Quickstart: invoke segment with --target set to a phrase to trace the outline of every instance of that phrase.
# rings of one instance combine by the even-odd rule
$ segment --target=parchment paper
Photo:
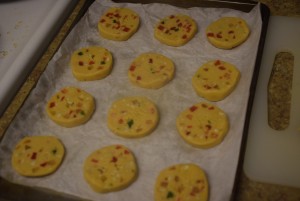
[[[182,163],[194,163],[203,168],[207,175],[210,188],[210,201],[225,201],[230,199],[236,172],[250,87],[262,25],[259,4],[249,13],[244,13],[236,10],[215,8],[196,8],[184,9],[162,4],[143,4],[115,3],[108,0],[97,0],[90,7],[86,14],[73,29],[48,65],[37,85],[7,131],[1,143],[0,156],[1,176],[13,182],[31,186],[38,186],[92,200],[121,201],[152,201],[155,178],[161,170],[171,165]],[[230,130],[222,143],[215,147],[208,149],[194,148],[182,140],[177,131],[175,120],[180,112],[194,104],[205,100],[196,95],[191,83],[192,76],[203,63],[215,59],[220,59],[234,64],[241,72],[241,78],[235,90],[226,99],[214,103],[228,114],[230,123]],[[92,151],[111,144],[123,144],[132,150],[136,157],[139,170],[139,176],[133,184],[124,190],[105,194],[100,194],[93,191],[84,180],[82,170],[84,160]],[[64,143],[66,150],[66,155],[61,167],[53,174],[40,178],[28,178],[18,175],[11,167],[11,153],[18,140],[27,135],[55,135]],[[160,123],[154,132],[145,137],[137,139],[126,139],[115,135],[106,127],[106,114],[113,101],[123,97],[132,95],[145,96],[155,102],[159,110],[160,116]],[[52,95],[65,86],[75,86],[83,89],[95,96],[96,104],[96,109],[91,119],[86,124],[73,128],[64,128],[57,125],[48,118],[45,111],[46,103]],[[130,64],[140,53],[155,52],[163,54],[173,60],[176,66],[176,74],[173,80],[161,89],[155,90],[145,89],[134,86],[128,81],[127,72]],[[77,49],[91,45],[98,45],[106,48],[112,52],[114,60],[113,70],[109,76],[102,80],[97,81],[79,82],[72,75],[69,65],[70,55]],[[106,40],[100,37],[97,30],[97,23],[101,15],[111,6],[128,7],[140,14],[141,22],[138,31],[127,41],[122,42]],[[213,21],[224,16],[236,16],[244,18],[250,26],[251,33],[248,39],[243,45],[231,50],[224,50],[218,49],[209,44],[205,35],[205,29]],[[179,13],[186,14],[194,18],[198,26],[198,32],[190,42],[181,47],[170,47],[162,44],[153,37],[153,28],[158,21],[165,16]]]

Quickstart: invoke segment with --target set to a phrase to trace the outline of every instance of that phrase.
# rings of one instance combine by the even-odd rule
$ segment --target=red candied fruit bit
[[[165,28],[164,26],[160,25],[158,27],[159,30],[163,31]]]
[[[212,110],[215,108],[212,106],[207,109]]]
[[[206,84],[202,86],[206,89],[211,89],[212,87]]]
[[[55,107],[55,102],[51,102],[49,105],[49,108],[51,108]]]
[[[131,65],[129,70],[132,71],[134,71],[136,67],[137,66]]]
[[[217,38],[222,38],[222,37],[221,33],[218,33],[217,36]]]
[[[216,64],[216,66],[221,64],[220,60],[216,60],[214,64],[215,66]]]
[[[37,155],[36,151],[35,153],[34,151],[31,156],[31,159],[34,160],[36,159]]]
[[[209,130],[213,127],[212,126],[208,124],[204,126]]]
[[[223,66],[219,66],[218,69],[223,70],[227,69]]]
[[[122,30],[125,32],[129,32],[130,29],[127,27],[126,27]]]
[[[214,37],[214,33],[210,32],[211,33],[207,33],[207,37]]]
[[[117,162],[118,159],[114,156],[113,155],[111,162]]]
[[[196,106],[192,106],[191,108],[190,106],[190,111],[193,112],[199,108]]]
[[[41,167],[45,167],[48,163],[49,162],[45,162],[40,164]]]

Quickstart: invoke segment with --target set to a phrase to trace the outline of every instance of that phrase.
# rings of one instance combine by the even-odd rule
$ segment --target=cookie
[[[196,147],[201,148],[210,148],[215,146],[221,143],[226,135],[229,129],[229,121],[225,112],[216,106],[210,103],[206,102],[200,102],[186,109],[177,116],[176,122],[176,126],[179,133],[182,138],[189,144]]]
[[[139,16],[137,13],[130,9],[126,8],[122,8],[112,7],[107,10],[101,17],[98,23],[98,28],[99,32],[102,37],[110,40],[121,41],[125,41],[129,39],[137,30],[139,26],[140,20]]]
[[[46,111],[50,119],[59,125],[65,127],[73,127],[78,126],[87,122],[91,117],[95,109],[95,105],[93,96],[81,89],[74,87],[65,87],[52,96],[48,102],[46,107]]]
[[[233,65],[227,62],[219,60],[213,60],[215,61],[210,61],[202,65],[197,71],[194,75],[192,79],[192,84],[197,94],[202,97],[210,101],[219,101],[227,97],[235,88],[239,81],[240,77],[240,71]]]
[[[48,175],[56,171],[60,165],[64,157],[65,151],[64,147],[60,140],[55,137],[51,136],[27,136],[20,140],[17,144],[13,151],[12,156],[12,161],[11,159],[13,169],[20,174],[24,176],[33,177],[43,176]]]
[[[81,48],[73,53],[71,57],[70,64],[73,75],[77,80],[82,81],[89,81],[102,79],[109,75],[112,69],[113,60],[112,55],[107,49],[100,47],[95,46],[91,46],[89,47]]]
[[[126,147],[122,145],[112,145],[100,149],[95,151],[88,156],[85,161],[83,169],[84,177],[86,181],[94,191],[104,193],[113,191],[117,191],[125,188],[132,184],[136,178],[138,173],[137,165],[133,153]]]
[[[108,112],[107,124],[109,129],[114,133],[120,136],[130,138],[142,137],[147,135],[151,133],[155,129],[157,125],[159,120],[159,116],[158,111],[155,104],[146,97],[125,97],[114,102],[110,108]]]
[[[131,64],[128,73],[129,80],[135,85],[141,87],[151,89],[157,89],[162,87],[168,83],[174,76],[175,67],[173,63],[170,59],[163,55],[155,53],[144,53],[137,57]]]
[[[154,194],[155,194],[155,201],[168,201],[172,200],[191,201],[207,201],[208,199],[209,188],[208,183],[205,172],[198,166],[194,164],[177,164],[162,170],[156,178]]]
[[[193,38],[197,31],[197,25],[195,21],[190,17],[186,15],[179,14],[177,15],[171,15],[164,18],[160,20],[158,24],[155,26],[154,33],[155,38],[164,44],[177,47],[185,44]]]
[[[250,30],[246,22],[246,21],[241,18],[237,17],[222,17],[209,25],[206,30],[206,35],[209,42],[213,45],[218,48],[225,49],[231,49],[245,42],[248,37],[250,33]]]

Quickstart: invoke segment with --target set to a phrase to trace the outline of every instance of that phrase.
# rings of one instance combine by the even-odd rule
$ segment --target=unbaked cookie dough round
[[[229,122],[226,113],[216,106],[210,103],[206,102],[200,102],[186,109],[177,116],[176,123],[177,129],[181,137],[189,144],[196,147],[201,148],[209,148],[217,145],[221,143],[226,135],[229,129]]]
[[[205,172],[199,166],[195,164],[178,164],[169,167],[161,171],[156,179],[154,192],[155,196],[155,201],[183,200],[194,201],[207,201],[209,192],[209,185],[206,176]]]
[[[129,79],[134,85],[145,88],[152,89],[157,89],[162,87],[168,83],[169,81],[173,79],[174,75],[175,68],[173,62],[167,57],[163,55],[155,53],[144,53],[139,56],[132,62],[128,71],[128,75]]]
[[[128,40],[137,30],[139,26],[140,19],[138,14],[132,10],[128,8],[125,8],[111,7],[102,15],[98,23],[98,29],[101,36],[109,40],[122,41]]]
[[[202,97],[210,101],[219,101],[223,99],[229,95],[235,88],[239,81],[240,77],[240,71],[233,65],[227,62],[219,60],[213,60],[215,61],[210,61],[202,65],[197,71],[194,75],[192,79],[192,84],[197,94]]]
[[[48,175],[56,171],[60,165],[64,157],[65,151],[64,147],[60,140],[53,136],[27,136],[20,140],[15,147],[12,154],[12,161],[11,159],[13,169],[21,175],[31,177],[35,177]]]
[[[197,25],[195,21],[190,17],[186,15],[180,14],[176,15],[171,15],[164,18],[160,20],[158,24],[155,26],[154,35],[157,40],[164,44],[177,47],[185,44],[193,38],[197,31]]]
[[[246,22],[246,21],[241,18],[237,17],[222,17],[209,25],[206,30],[206,35],[209,42],[213,45],[218,48],[225,49],[231,49],[245,42],[248,37],[250,33],[250,30]]]
[[[114,102],[110,108],[108,112],[107,125],[110,130],[117,135],[124,137],[131,138],[142,137],[147,135],[151,133],[155,129],[157,125],[159,120],[159,116],[158,111],[155,104],[146,97],[137,97],[128,97],[122,98]]]
[[[83,169],[84,177],[87,182],[94,191],[104,193],[113,191],[117,191],[123,189],[127,187],[134,182],[138,174],[138,170],[134,155],[128,148],[122,145],[111,145],[95,151],[88,156],[85,161]]]
[[[81,89],[74,87],[64,87],[54,95],[50,99],[47,104],[46,111],[50,119],[51,119],[56,123],[61,126],[66,127],[73,127],[78,126],[87,122],[91,117],[95,109],[95,105],[93,96]]]
[[[94,46],[89,46],[91,47],[87,47],[81,48],[77,50],[72,54],[70,62],[71,68],[73,75],[77,80],[82,81],[89,81],[102,79],[109,75],[112,69],[113,60],[112,55],[108,50],[102,47]]]

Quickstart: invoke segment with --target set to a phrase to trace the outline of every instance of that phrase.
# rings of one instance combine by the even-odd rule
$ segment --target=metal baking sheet
[[[233,167],[233,169],[230,174],[229,179],[229,187],[224,191],[225,193],[218,197],[217,193],[215,192],[219,192],[217,185],[221,185],[221,183],[218,183],[218,179],[214,178],[214,173],[211,172],[212,166],[217,165],[219,169],[219,164],[214,163],[217,161],[217,160],[207,165],[199,164],[201,166],[207,171],[211,182],[211,187],[210,196],[211,200],[229,200],[232,194],[233,187],[234,183],[234,179],[236,171],[239,155],[239,151],[242,139],[242,137],[241,136],[238,140],[234,140],[234,138],[231,134],[231,139],[224,139],[228,142],[221,143],[223,144],[219,146],[214,150],[216,151],[206,150],[201,150],[193,148],[190,147],[183,142],[182,141],[178,141],[174,144],[172,144],[176,146],[178,145],[186,151],[195,153],[199,152],[198,153],[204,157],[206,152],[209,156],[209,158],[213,161],[213,157],[211,156],[216,156],[219,154],[218,153],[222,152],[228,148],[228,146],[232,147],[232,144],[229,143],[234,142],[235,146],[236,145],[233,151],[236,152],[234,162],[230,159],[232,164],[234,165],[229,167]],[[47,101],[47,97],[51,95],[54,91],[58,90],[60,86],[60,84],[50,83],[45,82],[45,76],[47,76],[47,72],[46,70],[46,75],[43,75],[37,86],[38,89],[33,90],[33,92],[31,96],[32,97],[28,99],[27,104],[25,103],[24,107],[22,108],[15,121],[19,121],[17,120],[23,117],[21,116],[25,114],[23,113],[22,115],[22,110],[24,111],[30,109],[37,109],[35,108],[29,108],[32,107],[28,102],[30,102],[30,99],[39,97],[41,102],[40,102],[42,106]],[[64,71],[68,71],[68,66],[66,63],[67,59],[67,55],[61,53],[65,50],[62,49],[68,50],[68,51],[70,55],[70,50],[67,44],[63,44],[61,48],[56,55],[52,61],[57,67],[57,63],[59,66],[61,61],[65,67],[61,70],[64,72]],[[247,84],[245,94],[243,94],[246,98],[243,107],[242,107],[244,118],[246,118],[246,114],[248,99],[248,95],[251,94],[250,86],[251,82],[251,77],[250,80]],[[136,92],[140,92],[145,95],[151,95],[157,102],[161,102],[157,100],[159,100],[159,96],[156,95],[152,96],[154,92],[143,92],[139,89],[134,89],[131,91],[124,91],[124,94],[135,94]],[[255,70],[257,66],[256,63],[257,63],[257,59],[256,54],[254,54],[251,62],[249,71],[245,71],[249,73],[249,72],[250,71],[250,78],[252,74],[253,72],[255,75]],[[184,99],[185,104],[181,105],[181,109],[185,108],[189,106],[189,102],[191,104],[196,100],[201,101],[201,99],[199,99],[193,95],[192,96],[191,100]],[[65,74],[63,73],[58,75],[60,75],[61,79],[65,80],[61,83],[62,85],[68,83],[68,84],[73,83],[71,84],[75,83],[74,80],[71,80],[71,77],[69,77],[61,76]],[[41,94],[39,90],[40,89],[39,85],[45,85],[46,83],[51,85],[50,88],[45,88],[49,90],[50,91]],[[79,21],[79,25],[83,25],[85,23],[83,20],[88,20],[86,19],[93,16],[93,11],[95,14],[95,10],[91,9],[85,16],[80,24],[80,22]],[[152,193],[151,186],[151,182],[147,176],[147,178],[149,186],[147,187],[148,197],[147,199],[151,200]],[[45,115],[42,110],[41,108],[43,108],[41,105],[39,111],[38,113],[43,116],[41,117],[42,121],[46,120],[46,122],[48,121],[44,115]],[[67,38],[65,43],[73,43],[74,35],[70,34],[69,39]],[[92,44],[100,41],[96,41],[100,39],[97,39],[96,39],[92,37],[88,40],[88,44]],[[59,130],[63,132],[63,135],[65,135],[71,130],[59,129],[61,128],[55,128],[54,130],[58,131]],[[256,51],[254,51],[258,53],[260,52],[259,41],[260,37],[258,37],[257,42],[257,46],[255,47]],[[120,140],[125,143],[129,145],[133,146],[133,144],[137,145],[136,142],[132,144],[126,140],[122,141],[124,139],[113,139],[118,141]],[[244,119],[242,119],[242,127],[238,129],[240,133],[237,135],[243,135],[243,127]],[[145,140],[145,142],[155,138],[155,134],[151,135],[148,139],[146,138],[141,140],[141,141]],[[179,161],[175,158],[172,158],[174,159],[168,161],[170,164],[176,162],[181,162],[183,161]],[[76,83],[77,84],[88,89],[88,85],[85,84],[87,83]],[[108,81],[108,83],[112,84],[116,84],[114,79],[112,75],[112,80]],[[47,70],[52,71],[49,69],[53,68],[53,63],[52,65],[50,61],[48,68],[47,66]],[[228,104],[231,104],[229,100],[227,102],[219,103],[220,106]],[[184,160],[187,161],[194,161],[198,163],[202,162],[198,160],[195,160],[191,158],[192,159]],[[99,195],[89,191],[88,193],[92,196],[99,196]],[[170,7],[176,11],[180,10],[181,12],[181,8],[175,7]],[[111,98],[115,98],[119,95],[111,93],[113,94],[109,97]],[[124,60],[125,63],[129,61],[135,57],[129,55],[129,60],[127,61]],[[86,150],[82,151],[87,153],[92,150],[90,150],[84,146]],[[74,32],[79,30],[80,32],[80,28],[75,27],[73,31]],[[10,128],[6,134],[7,135],[13,135],[11,134],[10,133],[11,129]],[[224,174],[224,171],[222,174],[221,170],[220,172],[216,173],[216,175],[223,174]],[[96,19],[92,19],[92,22],[96,23],[97,19]],[[70,46],[75,50],[77,46],[76,45],[74,46]],[[142,5],[130,4],[132,6],[140,6]],[[196,70],[200,65],[200,64],[194,67]],[[231,118],[235,119],[238,117],[234,116],[231,116]],[[120,197],[122,197],[123,196],[119,194],[119,198],[118,196],[117,197],[120,201]],[[36,183],[37,179],[36,181],[35,179],[30,182]],[[186,12],[190,12],[192,10],[183,10]],[[138,157],[141,161],[142,156],[140,155]],[[176,135],[176,133],[172,131],[172,135]],[[110,199],[110,198],[109,194],[108,196],[104,198]],[[52,126],[50,121],[50,127],[46,126],[46,127],[50,128]],[[51,189],[57,191],[61,191],[58,189]],[[57,78],[55,81],[59,81],[60,78]],[[172,146],[170,147],[167,146],[168,149],[173,148]],[[67,194],[74,194],[75,193],[71,193],[67,192]],[[109,87],[113,86],[108,84],[107,86]],[[97,106],[102,104],[98,102]],[[178,68],[178,72],[182,72]],[[158,107],[163,108],[161,104],[160,106]],[[165,112],[168,110],[162,110],[162,112],[165,111]],[[232,12],[232,10],[228,11],[228,10],[225,11]],[[247,13],[240,13],[241,15]],[[176,62],[174,63],[180,63],[180,61]],[[65,139],[69,138],[65,136],[62,138],[66,137]],[[78,44],[78,46],[82,45],[83,44]],[[92,149],[93,146],[92,145],[90,149]],[[39,186],[40,185],[35,186],[38,188]],[[94,199],[91,196],[90,199]],[[123,3],[127,6],[128,4]],[[126,198],[129,199],[128,195]],[[64,61],[60,60],[62,58]],[[176,86],[175,88],[172,88],[176,90]],[[73,171],[77,173],[79,172],[75,171]],[[46,87],[44,86],[40,86],[41,87]],[[142,165],[141,169],[144,166]],[[157,154],[155,155],[159,155],[161,154]],[[155,159],[157,158],[153,158],[151,159]],[[151,173],[151,169],[150,167],[150,171]],[[90,189],[86,189],[87,191]],[[118,195],[118,193],[114,194]],[[79,195],[77,194],[77,196],[81,196]],[[168,47],[165,48],[169,49]],[[126,53],[123,52],[125,55]],[[71,129],[73,132],[74,130]],[[159,167],[162,168],[163,166]],[[247,90],[248,87],[249,90]],[[100,98],[100,96],[97,97]],[[26,177],[25,180],[27,180]],[[131,187],[134,188],[134,186]],[[219,10],[214,10],[217,11]],[[260,30],[259,33],[260,35]],[[186,48],[188,47],[183,47]],[[115,57],[118,58],[120,57]],[[164,92],[159,92],[162,93]],[[15,123],[14,121],[13,124]],[[138,150],[137,151],[139,154]],[[71,155],[70,153],[69,156]]]

